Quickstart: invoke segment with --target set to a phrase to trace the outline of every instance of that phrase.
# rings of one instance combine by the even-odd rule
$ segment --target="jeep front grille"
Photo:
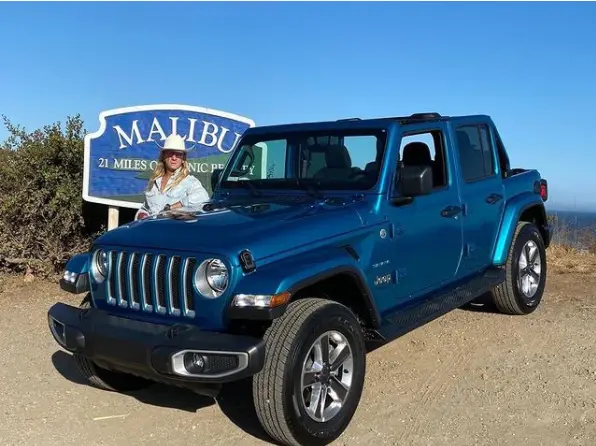
[[[181,315],[191,318],[195,316],[193,277],[196,259],[191,257],[171,256],[132,252],[123,252],[109,251],[109,271],[107,281],[107,304],[138,311],[177,316]]]

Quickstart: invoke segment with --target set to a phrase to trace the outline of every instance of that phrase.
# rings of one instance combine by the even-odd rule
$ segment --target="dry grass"
[[[557,215],[550,215],[549,221],[553,228],[553,239],[547,253],[549,271],[558,274],[576,274],[587,276],[596,277],[596,227],[592,226],[577,228],[570,224],[559,219]]]
[[[596,254],[587,250],[583,250],[559,244],[553,244],[548,249],[547,254],[549,273],[564,274],[578,274],[596,277]]]

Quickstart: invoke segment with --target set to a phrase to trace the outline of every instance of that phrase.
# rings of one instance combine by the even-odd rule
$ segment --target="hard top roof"
[[[313,131],[359,129],[385,128],[392,124],[404,125],[436,121],[446,121],[464,119],[472,119],[477,118],[484,121],[489,116],[485,115],[445,116],[435,112],[425,112],[423,113],[417,113],[407,116],[381,117],[379,118],[346,118],[333,121],[322,121],[268,125],[257,126],[253,128],[247,129],[246,133],[255,135],[269,133],[281,133],[303,131]]]

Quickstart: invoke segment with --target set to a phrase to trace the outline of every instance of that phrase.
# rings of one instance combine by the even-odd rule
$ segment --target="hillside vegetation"
[[[83,213],[83,201],[81,196],[83,175],[83,140],[85,132],[82,120],[77,116],[68,118],[64,126],[56,123],[31,132],[13,124],[4,116],[4,123],[9,132],[9,137],[2,145],[0,151],[0,235],[0,267],[3,271],[18,272],[30,271],[35,274],[49,276],[59,273],[70,256],[87,248],[91,239],[84,222]]]
[[[584,275],[588,275],[596,277],[596,226],[591,226],[584,228],[576,229],[562,222],[558,219],[556,214],[549,216],[549,220],[553,228],[554,234],[553,241],[547,252],[548,266],[551,273],[568,274],[574,273]]]
[[[9,133],[8,139],[0,145],[0,240],[0,272],[33,275],[54,278],[61,272],[66,262],[71,256],[88,248],[94,237],[104,231],[107,212],[104,206],[85,203],[82,199],[84,136],[86,132],[80,116],[68,117],[64,125],[58,122],[33,131],[28,131],[4,118],[4,124]],[[566,227],[555,216],[550,216],[556,232],[555,244],[549,251],[549,264],[553,272],[564,273],[596,274],[596,236],[593,228],[585,229],[578,235],[573,228]],[[582,250],[576,248],[578,239],[588,249]]]

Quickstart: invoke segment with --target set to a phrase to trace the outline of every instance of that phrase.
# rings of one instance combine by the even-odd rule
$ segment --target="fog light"
[[[192,374],[200,374],[204,369],[206,361],[205,357],[198,353],[194,352],[192,353],[186,353],[184,356],[184,366],[187,371]]]
[[[244,369],[248,366],[248,354],[245,352],[214,352],[188,349],[179,351],[172,355],[171,360],[171,369],[174,374],[184,376],[210,377],[215,378],[230,375],[238,372]]]

